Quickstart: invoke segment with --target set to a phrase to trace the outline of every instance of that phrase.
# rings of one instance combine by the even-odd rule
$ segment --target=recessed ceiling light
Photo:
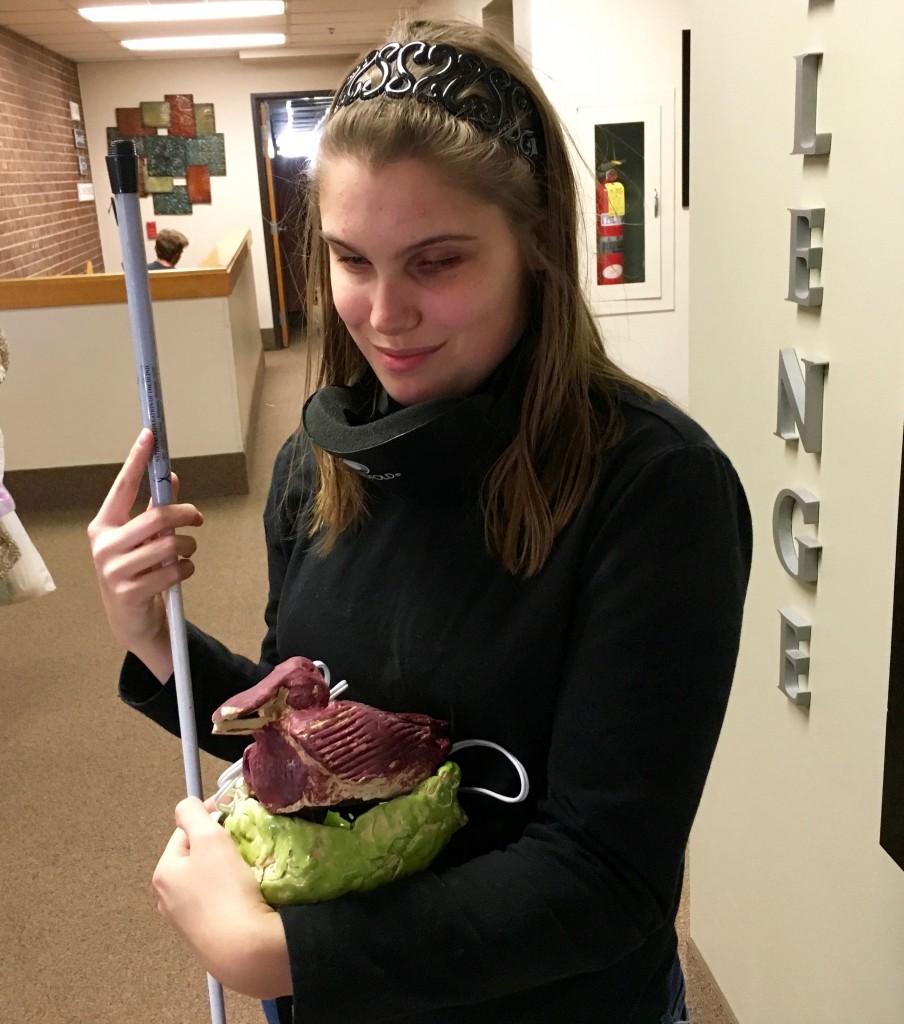
[[[210,0],[210,2],[194,2],[173,4],[153,3],[89,7],[79,8],[78,13],[87,20],[100,23],[168,22],[202,20],[222,20],[257,17],[278,16],[285,13],[285,0]]]
[[[197,36],[144,38],[121,40],[122,46],[135,51],[199,50],[206,49],[234,49],[248,47],[264,47],[285,45],[286,35],[279,33],[261,33],[255,34],[211,35]]]

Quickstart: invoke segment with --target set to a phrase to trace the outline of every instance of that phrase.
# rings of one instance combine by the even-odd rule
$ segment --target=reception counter
[[[122,273],[0,280],[0,323],[10,347],[10,368],[0,391],[0,428],[4,436],[6,460],[5,483],[21,510],[96,505],[105,493],[141,425],[124,279]],[[150,283],[170,455],[187,499],[248,492],[248,444],[263,372],[263,357],[250,251],[250,231],[226,235],[195,269],[151,272]]]

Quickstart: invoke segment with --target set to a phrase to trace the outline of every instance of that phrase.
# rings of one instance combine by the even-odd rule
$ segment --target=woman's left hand
[[[207,971],[228,987],[255,998],[266,999],[291,993],[291,979],[285,936],[279,915],[264,901],[257,881],[225,830],[213,820],[203,802],[191,796],[181,801],[175,808],[176,829],[162,855],[152,878],[160,913],[183,938]]]

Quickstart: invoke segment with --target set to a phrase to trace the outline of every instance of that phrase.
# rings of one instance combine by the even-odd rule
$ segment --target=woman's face
[[[499,206],[480,202],[449,183],[425,162],[409,158],[375,170],[349,157],[327,161],[321,169],[320,205],[322,233],[329,247],[334,307],[389,396],[406,405],[443,397],[459,397],[471,393],[498,366],[516,344],[526,324],[528,305],[528,275],[518,243]]]

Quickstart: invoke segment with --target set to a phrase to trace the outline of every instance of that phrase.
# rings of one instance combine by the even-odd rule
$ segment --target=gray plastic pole
[[[107,162],[121,244],[129,314],[143,425],[154,433],[154,447],[148,471],[152,502],[155,506],[172,503],[173,493],[155,335],[138,193],[138,161],[135,143],[129,140],[119,140],[112,143]],[[177,584],[166,591],[166,606],[174,668],[185,778],[188,795],[203,798],[193,698],[181,586]],[[225,1009],[222,988],[217,980],[207,975],[212,1024],[225,1024]]]

